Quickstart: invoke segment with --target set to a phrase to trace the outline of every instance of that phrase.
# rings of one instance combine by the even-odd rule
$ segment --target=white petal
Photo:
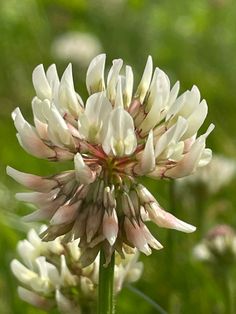
[[[76,278],[77,278],[76,276],[71,273],[67,265],[65,255],[61,255],[61,284],[66,287],[67,286],[76,286],[77,282]],[[77,249],[78,251],[78,246]]]
[[[108,74],[107,81],[107,92],[108,98],[111,102],[113,105],[116,97],[116,89],[119,76],[119,73],[121,69],[123,64],[123,60],[121,59],[116,59],[112,62],[113,64]]]
[[[184,105],[187,97],[190,92],[191,91],[186,91],[177,98],[172,104],[168,110],[167,115],[166,113],[166,118],[165,120],[167,121],[171,119],[176,116],[181,109]]]
[[[23,185],[28,188],[41,192],[48,192],[52,189],[58,185],[55,181],[31,174],[21,172],[9,166],[7,166],[6,173],[19,183]]]
[[[118,79],[116,91],[116,95],[114,107],[116,108],[118,107],[122,107],[123,109],[124,105],[123,102],[123,98],[122,87],[121,76],[119,76]]]
[[[147,141],[145,145],[144,152],[143,150],[142,156],[140,161],[141,165],[141,169],[144,174],[149,172],[153,170],[155,166],[155,156],[153,140],[153,132],[152,129],[149,133]]]
[[[178,113],[180,115],[187,118],[188,117],[189,117],[198,106],[200,101],[200,97],[201,97],[199,90],[196,86],[193,86],[191,90],[185,95],[187,95],[186,100],[184,105]]]
[[[80,134],[90,142],[97,143],[102,143],[103,138],[107,128],[107,118],[112,109],[111,104],[105,96],[104,92],[94,94],[89,97],[86,103],[85,112],[81,116],[79,122],[79,130]]]
[[[133,120],[129,113],[120,107],[115,109],[110,113],[107,133],[102,145],[103,149],[106,154],[110,154],[111,151],[113,155],[118,156],[130,155],[135,150],[137,145],[137,141],[136,136],[134,130],[134,125]]]
[[[25,284],[29,284],[30,282],[33,278],[37,278],[37,274],[34,272],[25,267],[23,264],[18,261],[19,260],[13,259],[10,264],[11,270],[15,276],[18,280]]]
[[[100,54],[93,59],[90,64],[87,71],[86,82],[87,89],[89,93],[90,94],[94,94],[92,93],[103,91],[105,88],[104,78],[104,74],[106,55],[104,54]]]
[[[47,99],[51,99],[51,89],[46,76],[45,73],[44,68],[42,64],[39,64],[34,70],[32,74],[32,78],[34,87],[36,92],[36,95],[42,100]]]
[[[125,216],[124,227],[128,241],[142,252],[147,255],[149,255],[151,254],[151,250],[149,247],[146,239],[143,232],[136,222],[131,223],[131,221],[126,217]]]
[[[57,289],[56,292],[55,297],[56,295],[56,300],[59,311],[63,313],[71,313],[78,314],[81,312],[77,310],[72,302],[67,298]]]
[[[111,214],[107,213],[107,211],[105,211],[103,218],[103,233],[106,238],[112,247],[115,242],[118,234],[118,220],[117,216],[116,211],[117,210],[113,209]]]
[[[152,203],[152,204],[145,207],[146,208],[151,219],[153,221],[159,226],[161,227],[173,229],[187,233],[191,233],[195,231],[196,227],[193,226],[180,220],[168,212],[167,212],[160,207],[157,203]]]
[[[57,71],[56,66],[57,65],[53,64],[52,65],[51,64],[47,70],[46,75],[49,84],[53,92],[53,93],[54,98],[57,91],[58,93],[58,88],[60,83]]]
[[[19,297],[24,301],[38,308],[48,311],[54,306],[54,302],[51,300],[45,298],[29,290],[22,287],[18,287],[17,290]]]
[[[59,146],[66,146],[73,147],[73,139],[71,134],[64,119],[62,117],[57,109],[54,105],[50,105],[52,106],[48,109],[47,115],[48,123],[48,135],[52,142]]]
[[[50,222],[53,225],[59,225],[65,223],[69,223],[73,222],[76,218],[78,214],[78,211],[80,207],[81,201],[80,201],[70,205],[66,205],[59,207],[56,212],[52,218]]]
[[[130,104],[132,99],[133,87],[134,78],[132,68],[130,66],[126,66],[125,82],[125,86],[123,94],[124,100],[124,104],[125,108],[128,108]]]
[[[35,230],[36,229],[30,229],[30,230],[27,235],[28,238],[30,243],[35,247],[39,247],[42,243],[42,241],[38,234]],[[45,224],[44,226],[46,227]]]
[[[168,102],[166,106],[168,110],[171,107],[176,100],[180,87],[180,84],[178,80],[172,88],[170,92]]]
[[[144,233],[144,235],[149,245],[150,246],[155,249],[158,250],[162,249],[163,247],[161,243],[154,238],[154,236],[153,236],[145,225],[146,224],[141,224],[141,227]]]
[[[70,63],[62,75],[61,82],[59,88],[58,94],[58,98],[60,105],[60,106],[64,111],[68,112],[73,116],[77,118],[79,118],[78,117],[82,111],[82,104],[79,103],[77,94],[74,89],[74,86],[72,72],[72,67]]]
[[[156,68],[154,72],[152,81],[149,90],[149,95],[147,101],[145,105],[145,112],[149,112],[152,106],[157,106],[159,110],[158,109],[159,113],[165,106],[166,105],[169,98],[170,90],[170,82],[168,77],[165,73],[164,71],[163,71],[158,68]],[[157,101],[160,100],[161,98],[161,101]]]
[[[195,111],[194,109],[192,113],[188,118],[188,128],[184,135],[183,139],[185,139],[189,138],[195,134],[201,126],[203,123],[207,115],[208,109],[208,108],[207,104],[205,100],[203,100],[196,106]]]
[[[142,104],[145,97],[151,81],[153,69],[153,65],[152,58],[151,56],[148,56],[147,62],[144,70],[143,75],[137,89],[135,96],[136,98],[140,98],[139,99]]]
[[[162,153],[168,146],[171,142],[173,143],[177,143],[186,130],[187,128],[187,122],[184,118],[180,117],[179,116],[177,123],[174,125],[164,133],[161,136],[157,141],[155,148],[155,156],[156,158],[162,154]]]
[[[23,117],[18,107],[12,114],[15,126],[19,133],[17,135],[18,140],[21,146],[29,153],[37,157],[44,158],[51,158],[55,157],[55,152],[50,148],[46,145],[44,143],[38,136],[35,131],[35,130]]]
[[[209,164],[212,158],[212,150],[207,148],[206,150],[205,148],[200,158],[198,165],[198,167],[204,167]]]
[[[214,124],[211,124],[205,134],[200,136],[192,145],[189,152],[185,154],[182,160],[178,162],[176,166],[170,169],[165,172],[165,176],[173,178],[178,178],[186,176],[192,173],[196,168],[198,164],[203,152],[205,148],[205,142],[206,138],[209,134],[214,128]]]
[[[38,246],[36,249],[28,240],[21,240],[23,241],[19,241],[17,245],[17,251],[24,263],[27,267],[32,268],[32,263],[34,262],[35,258],[37,255],[37,251],[39,252]]]
[[[92,170],[86,165],[80,153],[77,153],[74,158],[74,163],[75,167],[76,175],[77,180],[82,184],[89,184],[93,182],[96,178],[96,176]]]

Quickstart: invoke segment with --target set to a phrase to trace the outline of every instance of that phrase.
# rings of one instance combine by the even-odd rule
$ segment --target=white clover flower
[[[11,263],[11,269],[13,273],[23,286],[18,287],[18,293],[21,299],[37,307],[47,310],[57,306],[61,313],[81,313],[81,305],[79,301],[88,303],[96,298],[99,274],[99,255],[92,264],[85,268],[82,268],[79,259],[81,251],[78,247],[79,239],[65,244],[64,236],[59,237],[52,241],[43,242],[35,230],[31,229],[28,233],[27,239],[19,241],[17,248],[21,261],[14,259]],[[121,290],[124,283],[129,283],[137,281],[141,276],[143,268],[143,264],[138,261],[138,253],[136,250],[134,253],[125,255],[125,259],[122,259],[117,256],[115,265],[114,276],[114,290],[116,294]],[[75,287],[79,292],[79,296],[75,295],[71,292]]]
[[[216,264],[231,264],[235,263],[236,257],[236,234],[235,230],[231,227],[227,225],[217,225],[209,231],[205,238],[201,242],[195,246],[193,250],[193,254],[196,259],[201,261],[208,262]]]
[[[17,136],[22,147],[28,152],[37,157],[55,161],[74,160],[74,169],[50,176],[44,177],[23,173],[8,167],[7,172],[11,177],[36,192],[17,194],[18,199],[35,204],[39,209],[24,218],[28,221],[41,220],[45,219],[50,221],[50,226],[42,234],[43,240],[52,240],[65,233],[68,240],[80,239],[79,245],[83,252],[81,258],[86,266],[95,259],[100,249],[105,251],[108,264],[112,253],[116,250],[122,255],[125,247],[135,247],[149,256],[151,248],[161,249],[162,245],[152,236],[145,224],[145,220],[151,220],[161,227],[170,228],[185,232],[193,232],[196,228],[185,223],[163,210],[156,200],[147,189],[136,181],[136,177],[145,175],[155,179],[170,178],[178,178],[192,174],[199,168],[209,163],[212,154],[210,149],[206,148],[206,138],[214,127],[212,123],[204,134],[197,137],[197,133],[204,121],[207,114],[207,105],[205,100],[201,100],[200,93],[196,86],[178,97],[179,85],[178,81],[171,89],[168,76],[157,67],[153,73],[152,59],[149,55],[140,83],[133,93],[133,74],[131,66],[127,66],[122,74],[123,59],[114,60],[106,79],[104,73],[106,56],[102,54],[92,60],[88,68],[86,82],[89,96],[85,104],[74,88],[71,65],[69,65],[59,81],[55,65],[50,66],[46,73],[42,65],[37,66],[33,72],[33,83],[37,93],[32,102],[35,126],[30,125],[24,119],[18,107],[12,115],[18,132]]]
[[[236,173],[236,160],[228,158],[218,155],[213,155],[212,159],[210,163],[204,167],[200,168],[197,172],[188,177],[182,178],[178,180],[178,184],[180,191],[182,187],[184,190],[187,185],[196,186],[200,184],[204,185],[206,189],[210,194],[214,194],[218,192],[222,188],[228,184],[232,180]]]

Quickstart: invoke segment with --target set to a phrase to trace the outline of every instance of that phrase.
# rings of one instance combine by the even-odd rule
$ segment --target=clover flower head
[[[234,264],[236,259],[236,233],[234,229],[228,225],[218,225],[209,230],[209,231],[205,238],[198,244],[194,248],[193,253],[196,259],[206,262],[212,263],[217,265],[228,264]]]
[[[37,66],[33,72],[33,83],[37,95],[32,99],[32,106],[35,126],[30,125],[23,117],[18,107],[12,114],[17,131],[17,135],[20,145],[32,155],[52,161],[72,160],[74,165],[73,169],[52,176],[42,177],[20,172],[8,166],[7,172],[11,177],[36,192],[16,194],[18,199],[35,204],[39,210],[25,217],[26,221],[49,220],[51,225],[41,235],[45,241],[52,240],[65,233],[68,240],[80,239],[79,246],[82,251],[81,258],[86,266],[93,261],[102,247],[105,253],[108,264],[112,253],[116,250],[123,256],[125,251],[135,247],[149,256],[151,248],[161,249],[162,245],[153,237],[146,225],[146,220],[151,220],[159,226],[192,233],[196,228],[183,222],[164,210],[146,188],[137,182],[136,177],[146,176],[156,179],[170,178],[174,179],[192,174],[196,169],[205,165],[211,160],[211,150],[205,147],[207,137],[214,127],[210,125],[206,133],[197,137],[197,133],[206,118],[208,108],[205,100],[201,100],[200,92],[196,86],[178,96],[179,81],[171,88],[168,76],[159,68],[153,69],[152,59],[149,55],[141,80],[134,92],[134,78],[132,68],[127,65],[123,68],[123,60],[119,59],[114,60],[107,76],[104,75],[106,55],[102,54],[93,59],[87,70],[86,84],[89,95],[85,103],[74,88],[71,64],[67,67],[60,81],[54,64],[45,71],[42,65]]]
[[[22,286],[18,286],[18,293],[21,299],[37,307],[47,310],[56,307],[63,313],[80,313],[84,303],[89,304],[95,300],[98,286],[99,268],[99,255],[92,264],[83,269],[79,260],[82,251],[78,247],[78,240],[67,243],[64,240],[64,236],[59,237],[55,240],[46,242],[42,241],[35,229],[31,229],[28,233],[27,239],[19,241],[17,248],[20,257],[20,261],[15,258],[11,263],[11,269],[16,278],[19,280]],[[143,264],[138,261],[138,253],[136,249],[135,253],[127,254],[125,259],[116,258],[114,274],[115,275],[114,284],[114,290],[116,294],[121,290],[124,283],[129,283],[137,281],[141,276],[143,268]],[[72,293],[75,287],[78,291],[79,295]],[[42,226],[43,230],[45,230],[45,226]]]

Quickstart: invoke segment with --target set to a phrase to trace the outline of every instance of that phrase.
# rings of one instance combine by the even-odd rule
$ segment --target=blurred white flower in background
[[[236,233],[234,229],[228,225],[217,225],[211,229],[205,237],[199,244],[195,246],[193,250],[193,254],[196,259],[201,261],[208,262],[216,264],[231,264],[235,263],[236,259]]]
[[[90,60],[103,50],[100,42],[98,38],[94,34],[82,32],[75,32],[71,32],[65,33],[59,36],[53,41],[51,49],[53,57],[60,59],[67,62],[73,62],[78,64],[81,66],[85,67],[89,64]]]
[[[37,307],[48,310],[56,306],[63,313],[80,313],[82,305],[96,299],[99,275],[99,255],[96,259],[90,266],[82,269],[79,259],[82,252],[78,248],[78,240],[69,243],[65,243],[64,236],[57,238],[53,241],[45,242],[42,241],[35,230],[31,229],[26,240],[19,241],[17,248],[21,260],[14,259],[11,263],[11,269],[13,273],[23,286],[18,287],[18,293],[21,299]],[[137,251],[133,254],[126,254],[125,259],[122,259],[117,256],[115,264],[114,277],[114,290],[116,294],[121,290],[124,283],[131,283],[136,281],[140,278],[143,268],[143,264],[138,261],[138,254]],[[78,292],[78,295],[72,292],[75,287]],[[43,225],[43,230],[47,227]]]
[[[200,184],[205,186],[205,188],[210,194],[214,194],[218,192],[222,188],[228,184],[232,180],[236,173],[236,160],[228,158],[218,155],[213,155],[212,159],[210,163],[204,167],[200,168],[197,172],[187,177],[179,179],[177,182],[178,183],[178,187],[182,192],[188,186],[196,186]]]

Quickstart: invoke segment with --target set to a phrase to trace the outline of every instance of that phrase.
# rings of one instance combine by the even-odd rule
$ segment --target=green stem
[[[167,314],[167,312],[158,304],[148,296],[138,289],[131,285],[126,285],[126,286],[129,290],[133,292],[142,298],[149,303],[152,307],[156,309],[158,313],[163,314]]]
[[[99,276],[98,297],[98,314],[113,314],[115,313],[114,306],[113,289],[114,269],[114,263],[115,261],[114,252],[111,258],[111,261],[108,266],[104,267],[105,261],[105,255],[102,249],[100,252],[100,257]]]
[[[234,291],[234,286],[233,279],[228,273],[227,279],[226,277],[227,282],[226,283],[227,287],[227,291],[226,308],[226,313],[233,314],[235,313],[234,298],[235,300]]]

